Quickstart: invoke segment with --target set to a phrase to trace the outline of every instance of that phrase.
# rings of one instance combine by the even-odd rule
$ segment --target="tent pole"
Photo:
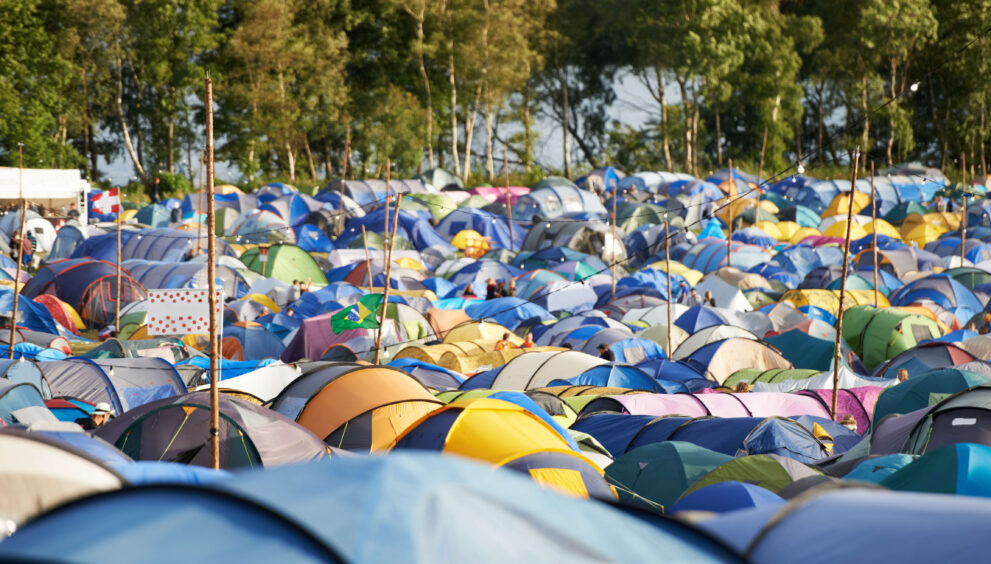
[[[845,235],[841,282],[838,306],[835,347],[834,353],[833,388],[830,411],[831,417],[835,421],[837,417],[837,401],[839,382],[839,377],[842,358],[841,349],[845,294],[849,257],[853,204],[859,164],[859,148],[854,151],[853,168],[851,186],[851,191],[849,195],[846,231]]]
[[[673,292],[671,286],[670,259],[670,242],[669,223],[667,220],[667,215],[665,215],[665,265],[667,281],[667,302],[666,306],[667,324],[667,355],[668,359],[672,359],[672,306]]]
[[[366,259],[366,271],[368,292],[371,293],[372,291],[372,287],[371,264],[370,255],[367,238],[366,229],[364,225],[361,226],[362,231],[362,235]]]
[[[734,221],[733,206],[734,202],[737,196],[736,182],[734,176],[733,159],[728,160],[729,171],[728,182],[729,182],[728,203],[728,221],[727,248],[726,267],[731,267],[731,246],[733,231],[733,219]]]
[[[878,267],[877,236],[877,204],[875,186],[875,163],[871,160],[871,191],[872,213],[872,223],[873,239],[872,244],[873,260],[874,290],[874,305],[876,309],[879,305],[879,274]]]
[[[391,277],[391,270],[393,249],[398,220],[399,210],[399,199],[397,193],[396,208],[393,212],[393,218],[391,230],[391,237],[387,226],[388,253],[383,252],[385,256],[386,262],[385,282],[383,292],[379,325],[376,335],[375,350],[375,365],[380,364],[382,335],[386,320]],[[388,216],[388,186],[390,185],[391,171],[391,163],[387,157],[386,162],[387,202],[387,218]]]
[[[213,97],[212,80],[207,76],[205,84],[206,138],[207,229],[208,235],[207,246],[208,256],[207,263],[209,316],[210,386],[211,410],[210,428],[211,450],[211,462],[214,469],[220,468],[219,407],[219,386],[218,329],[216,285],[216,246],[214,204],[214,180]]]
[[[505,144],[503,147],[503,164],[505,179],[505,195],[509,225],[510,251],[514,250],[514,225],[512,213],[512,206],[510,190],[507,151]]]
[[[611,253],[611,299],[615,300],[616,286],[616,250],[617,246],[616,237],[616,227],[617,219],[616,214],[618,195],[618,186],[614,185],[611,218],[611,234],[612,240],[610,245]]]
[[[336,235],[340,236],[343,231],[345,207],[344,204],[346,175],[348,171],[348,165],[350,154],[351,131],[350,122],[346,116],[345,117],[347,124],[345,138],[344,158],[342,160],[340,185],[339,200],[339,206],[338,215],[336,223]]]
[[[123,208],[119,208],[116,224],[116,288],[115,311],[115,330],[118,334],[120,330],[120,307],[122,290],[121,275],[122,250],[121,237],[121,219]]]
[[[18,235],[18,248],[16,260],[16,273],[14,281],[14,289],[8,349],[8,359],[14,359],[14,346],[19,299],[19,294],[20,290],[19,286],[22,269],[25,221],[26,211],[26,202],[23,196],[23,185],[22,181],[23,173],[23,143],[18,143],[19,155],[19,183],[20,215]]]
[[[963,268],[965,256],[965,246],[967,222],[968,219],[967,214],[967,205],[968,195],[966,191],[966,187],[964,187],[964,191],[962,195],[961,218],[960,247],[960,267]]]

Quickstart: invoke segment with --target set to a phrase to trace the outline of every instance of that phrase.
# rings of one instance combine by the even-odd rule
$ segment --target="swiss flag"
[[[107,191],[101,193],[95,196],[92,201],[92,206],[94,213],[101,215],[120,213],[121,210],[119,194],[119,189],[115,187]]]

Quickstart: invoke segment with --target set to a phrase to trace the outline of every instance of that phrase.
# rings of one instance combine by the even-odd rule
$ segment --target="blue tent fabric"
[[[331,251],[335,248],[333,244],[324,232],[316,226],[312,224],[303,224],[297,227],[297,245],[304,250],[308,252],[318,252],[322,253]]]
[[[882,456],[869,458],[860,463],[844,476],[843,479],[862,481],[878,484],[901,468],[909,464],[918,457],[915,455],[903,454],[900,453]]]
[[[218,368],[220,380],[236,377],[269,365],[279,361],[276,359],[268,359],[257,361],[237,361],[222,359]],[[210,360],[209,357],[195,357],[180,362],[177,364],[190,364],[202,369],[209,369]]]
[[[457,389],[465,380],[464,376],[452,370],[412,358],[401,358],[390,361],[387,365],[398,368],[407,372],[423,385],[430,388],[441,390]]]
[[[468,316],[475,320],[492,319],[497,323],[513,331],[522,324],[539,323],[556,320],[551,314],[539,306],[519,298],[508,297],[476,302],[467,306],[464,310]]]
[[[515,223],[512,226],[513,233],[512,244],[510,244],[510,227],[507,219],[482,209],[461,207],[451,212],[438,223],[436,230],[440,236],[449,241],[460,231],[468,229],[474,230],[491,241],[492,246],[518,251],[527,233]]]
[[[476,294],[483,298],[486,285],[488,279],[505,282],[524,273],[524,271],[507,264],[491,259],[480,259],[463,267],[447,279],[454,285],[461,285],[472,284]]]
[[[224,338],[231,337],[241,342],[243,350],[243,360],[253,361],[269,358],[278,359],[286,347],[279,338],[262,326],[251,326],[231,325],[224,328],[223,333]]]
[[[654,358],[636,365],[657,380],[675,382],[683,385],[692,393],[715,387],[717,383],[707,379],[704,374],[694,367],[684,362],[658,358]]]
[[[592,436],[609,451],[614,458],[639,445],[631,445],[631,442],[644,427],[656,419],[652,415],[630,415],[614,413],[595,413],[581,418],[570,426],[572,430],[583,432]]]
[[[574,377],[557,381],[550,385],[584,385],[616,387],[653,392],[664,392],[660,384],[643,371],[633,366],[617,364],[604,364],[589,369]]]
[[[59,334],[57,324],[46,307],[22,295],[18,300],[18,314],[17,325],[32,330],[52,334]],[[14,291],[7,287],[0,287],[0,315],[5,315],[9,318],[13,310]]]
[[[219,480],[230,478],[233,474],[225,470],[163,461],[126,461],[110,465],[115,471],[126,479],[132,486],[154,484],[185,484],[196,485],[213,483]],[[127,457],[122,452],[121,456]]]
[[[683,313],[674,321],[674,325],[691,334],[710,326],[729,324],[723,315],[713,308],[706,306],[693,306]]]
[[[683,511],[703,511],[721,513],[764,506],[785,506],[785,500],[776,494],[760,486],[734,481],[726,481],[709,485],[699,489],[683,497],[670,507],[670,512],[675,513]]]
[[[613,352],[615,361],[624,363],[637,364],[647,360],[667,357],[662,347],[655,342],[647,339],[637,338],[631,338],[613,342],[609,345],[610,351]]]

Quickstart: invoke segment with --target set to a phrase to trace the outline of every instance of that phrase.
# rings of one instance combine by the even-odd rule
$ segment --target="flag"
[[[148,307],[146,321],[149,335],[168,335],[205,334],[209,332],[209,291],[204,289],[187,289],[183,290],[148,290]],[[223,322],[220,316],[223,306],[222,291],[217,289],[217,299],[216,310],[219,322]]]
[[[93,197],[92,202],[92,207],[95,214],[102,215],[120,213],[121,208],[118,188],[112,188]]]
[[[338,334],[343,331],[362,328],[373,329],[380,327],[377,313],[383,299],[383,295],[377,293],[364,295],[359,301],[351,306],[340,311],[331,317],[331,327],[334,333]]]

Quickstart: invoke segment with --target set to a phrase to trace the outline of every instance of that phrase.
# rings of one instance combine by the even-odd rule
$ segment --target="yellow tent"
[[[774,224],[781,235],[780,240],[789,241],[793,236],[796,233],[803,227],[796,222],[788,221],[783,221],[776,224]]]
[[[129,221],[135,217],[138,211],[137,209],[125,209],[120,213],[121,222],[125,222]]]
[[[473,342],[477,342],[488,341],[493,343],[502,338],[503,334],[510,334],[509,341],[513,346],[517,346],[523,342],[521,338],[518,337],[508,329],[496,323],[481,321],[469,321],[458,325],[450,330],[444,338],[444,343]]]
[[[236,186],[228,184],[223,184],[215,187],[216,193],[225,195],[232,194],[243,194],[243,191]]]
[[[670,261],[672,275],[679,275],[685,278],[688,283],[693,286],[699,282],[705,273],[690,268],[677,261]],[[648,267],[654,269],[666,272],[666,265],[665,261],[661,260],[648,265]]]
[[[253,301],[265,307],[275,314],[281,312],[281,308],[272,300],[266,295],[255,293],[251,293],[244,296],[242,299]]]
[[[847,226],[847,219],[842,219],[827,227],[823,234],[824,236],[845,238]],[[867,236],[868,234],[867,230],[856,221],[853,221],[850,226],[850,237],[851,241],[857,240]]]
[[[785,238],[778,226],[778,224],[768,221],[758,221],[752,226],[759,229],[768,235],[778,240],[781,240]]]
[[[829,217],[835,215],[841,215],[845,216],[848,212],[850,199],[849,192],[842,192],[833,199],[825,211],[821,215],[821,217]],[[869,194],[861,192],[854,192],[853,203],[854,203],[853,210],[855,214],[862,210],[870,204],[871,198]]]
[[[916,243],[919,247],[923,247],[928,243],[937,240],[943,234],[950,230],[944,226],[925,223],[917,223],[907,229],[903,226],[901,232],[903,240],[907,243]]]
[[[802,290],[790,290],[781,297],[781,302],[789,302],[797,308],[805,306],[813,306],[827,311],[836,316],[839,309],[839,298],[840,292],[836,290],[814,289],[804,289]],[[844,305],[844,309],[858,305],[874,305],[875,295],[874,290],[847,290]],[[889,307],[890,303],[884,295],[878,295],[878,307]]]
[[[392,261],[401,267],[416,270],[425,270],[426,267],[420,262],[413,258],[404,256]]]
[[[791,235],[789,242],[793,244],[799,243],[804,239],[811,236],[818,236],[823,234],[817,229],[812,227],[801,227]]]
[[[469,248],[489,248],[488,240],[482,235],[474,230],[467,229],[457,232],[451,241],[451,244],[460,250],[465,250]]]
[[[876,227],[878,235],[883,235],[897,239],[901,239],[901,235],[899,231],[887,221],[879,218],[876,223],[877,223]],[[874,226],[871,221],[863,225],[863,226],[868,233],[874,233]]]
[[[758,206],[765,211],[775,216],[780,210],[773,202],[766,200],[758,200],[747,198],[738,198],[733,200],[723,199],[716,203],[720,208],[717,214],[724,222],[728,222],[730,215],[736,219],[747,210]],[[737,184],[742,187],[742,182]]]

